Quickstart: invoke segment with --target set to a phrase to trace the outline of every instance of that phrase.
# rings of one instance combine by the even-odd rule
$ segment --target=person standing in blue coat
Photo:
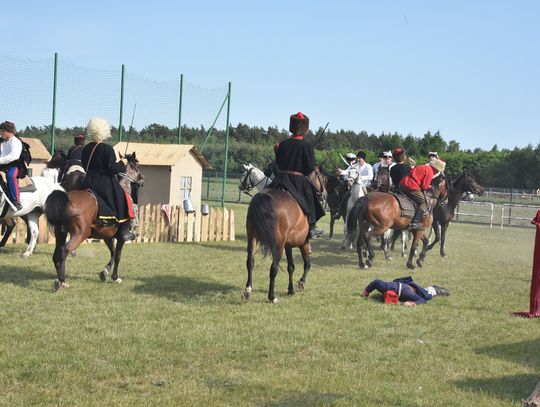
[[[401,301],[406,306],[415,306],[420,304],[424,304],[435,296],[449,296],[449,291],[442,287],[434,285],[423,288],[413,281],[412,276],[408,276],[395,279],[389,282],[378,279],[372,281],[363,291],[362,296],[367,298],[372,291],[376,290],[383,294],[383,299],[384,303],[397,304]]]

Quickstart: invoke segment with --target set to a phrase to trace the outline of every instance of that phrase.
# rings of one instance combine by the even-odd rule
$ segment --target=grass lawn
[[[269,258],[256,258],[253,299],[243,304],[240,297],[245,284],[245,205],[230,205],[236,209],[237,241],[199,244],[142,244],[125,246],[121,269],[123,284],[101,283],[96,275],[109,259],[104,244],[86,244],[67,263],[69,289],[51,293],[53,279],[52,246],[41,245],[28,261],[20,258],[24,245],[6,246],[0,256],[0,405],[111,406],[193,406],[519,406],[540,379],[540,321],[511,317],[511,311],[527,311],[535,229],[515,228],[495,229],[479,225],[452,224],[448,232],[446,260],[438,256],[438,248],[427,257],[424,268],[412,273],[420,285],[438,284],[450,289],[452,295],[412,309],[381,304],[376,298],[360,299],[361,290],[374,278],[391,279],[410,274],[398,254],[388,263],[378,251],[374,268],[358,270],[356,252],[339,250],[341,234],[334,241],[320,240],[313,243],[313,266],[304,292],[288,297],[285,259],[276,282],[277,305],[267,304]],[[295,251],[298,280],[302,267],[300,253]]]

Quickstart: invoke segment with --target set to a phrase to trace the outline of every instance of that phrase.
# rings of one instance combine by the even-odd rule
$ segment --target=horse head
[[[382,192],[389,192],[391,188],[390,183],[390,175],[388,166],[380,166],[376,176],[373,180],[371,185],[373,189]]]
[[[355,168],[351,168],[348,172],[347,182],[349,190],[350,188],[351,190],[352,185],[358,182],[360,178],[360,174],[359,170]]]
[[[122,155],[120,152],[120,158],[126,160],[126,162],[124,165],[125,173],[120,174],[121,184],[124,183],[134,184],[139,187],[144,187],[144,175],[141,169],[140,163],[136,157],[136,153],[134,152],[131,154]]]
[[[46,166],[47,168],[56,169],[63,169],[65,166],[67,159],[67,155],[60,149],[55,152],[55,153],[47,163]]]
[[[484,193],[484,188],[479,184],[477,182],[468,172],[464,172],[463,176],[465,183],[465,192],[469,192],[474,194],[481,195]]]

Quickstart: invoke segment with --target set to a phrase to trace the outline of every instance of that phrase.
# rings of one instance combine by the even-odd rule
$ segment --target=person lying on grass
[[[373,280],[363,291],[362,296],[367,298],[372,291],[376,290],[383,294],[383,300],[385,304],[397,304],[401,301],[404,306],[413,307],[419,304],[424,304],[435,296],[447,296],[450,294],[448,290],[442,287],[434,285],[424,288],[415,283],[411,276],[396,278],[395,280],[388,282],[378,279]]]

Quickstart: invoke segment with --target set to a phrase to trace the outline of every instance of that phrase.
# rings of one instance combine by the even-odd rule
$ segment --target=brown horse
[[[297,284],[299,290],[304,290],[307,275],[311,267],[310,256],[309,229],[307,218],[293,196],[288,192],[278,189],[265,189],[254,196],[249,205],[246,223],[248,241],[247,246],[247,259],[246,263],[248,276],[243,298],[246,302],[251,298],[252,288],[252,273],[254,266],[254,257],[258,242],[266,255],[269,251],[272,256],[272,263],[270,269],[270,279],[268,297],[269,302],[273,303],[277,302],[274,293],[275,278],[277,274],[280,260],[285,252],[288,264],[287,268],[289,276],[288,295],[295,294],[293,283],[294,266],[292,249],[296,247],[300,248],[304,264],[304,272]],[[322,196],[326,194],[324,187],[326,181],[322,168],[316,167],[315,171],[308,177]]]
[[[359,267],[366,268],[373,265],[374,254],[371,245],[371,238],[383,235],[388,229],[405,230],[409,228],[411,222],[411,218],[401,216],[401,209],[397,200],[392,194],[381,192],[372,192],[357,201],[347,220],[347,234],[346,239],[347,245],[356,239]],[[413,232],[413,238],[407,263],[407,267],[411,269],[415,268],[413,261],[419,241],[423,241],[423,249],[417,261],[417,266],[422,267],[425,257],[428,238],[425,233],[430,229],[432,222],[432,216],[429,211],[422,221],[420,228]],[[446,181],[443,176],[439,182],[432,186],[431,190],[425,195],[431,208],[435,205],[437,198],[446,196]],[[368,258],[365,265],[363,259],[362,248],[365,244],[368,252]]]
[[[53,261],[57,272],[57,276],[52,289],[57,290],[68,286],[65,282],[65,265],[66,257],[72,252],[87,238],[103,239],[108,247],[111,257],[104,269],[99,275],[101,280],[105,281],[108,274],[113,268],[112,280],[118,283],[122,281],[118,276],[118,270],[122,249],[125,242],[118,230],[118,224],[104,225],[98,222],[98,204],[95,196],[89,190],[75,190],[67,193],[63,191],[54,191],[47,199],[45,207],[45,213],[49,223],[55,228],[56,246],[53,256]],[[143,176],[139,164],[134,154],[125,156],[127,163],[125,173],[119,175],[119,179],[126,178],[132,182],[143,183]],[[68,233],[71,238],[66,242]],[[116,237],[116,246],[114,241]]]

